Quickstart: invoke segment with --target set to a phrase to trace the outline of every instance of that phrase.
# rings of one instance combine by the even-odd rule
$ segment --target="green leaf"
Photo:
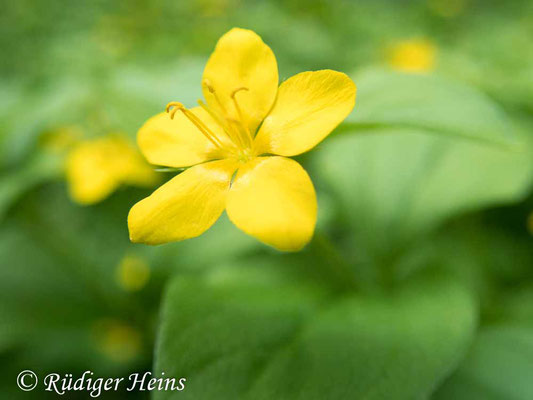
[[[511,150],[477,141],[467,140],[441,135],[432,135],[423,130],[391,129],[375,131],[361,131],[357,134],[345,134],[330,139],[314,154],[313,165],[318,186],[328,188],[338,200],[339,216],[353,234],[349,243],[353,247],[353,239],[360,247],[359,251],[374,254],[397,250],[420,235],[437,226],[449,217],[488,206],[514,202],[525,196],[531,185],[532,171],[531,155],[525,150]]]
[[[473,89],[433,76],[406,74],[370,70],[355,78],[358,88],[358,100],[354,111],[339,129],[340,134],[329,139],[311,155],[318,188],[329,188],[333,198],[338,200],[338,218],[352,234],[344,236],[351,250],[356,242],[359,260],[374,263],[377,256],[383,260],[377,262],[388,264],[410,243],[450,217],[484,207],[516,201],[525,195],[531,186],[533,175],[533,159],[527,138],[516,135],[502,111],[486,97]]]
[[[529,400],[533,398],[533,326],[524,326],[507,324],[485,328],[478,336],[468,357],[458,370],[440,389],[435,395],[433,399],[476,400]]]
[[[188,106],[194,107],[201,96],[201,88],[200,84],[204,61],[193,58],[181,58],[179,62],[168,65],[156,67],[152,65],[143,67],[133,66],[125,66],[118,69],[116,73],[110,76],[106,83],[105,112],[110,121],[115,126],[135,137],[138,130],[147,119],[158,113],[164,111],[166,104],[174,100],[178,100]]]
[[[433,389],[458,363],[474,331],[476,307],[468,293],[461,287],[445,279],[416,281],[391,295],[365,295],[329,289],[323,283],[294,277],[290,273],[291,264],[277,259],[270,263],[252,262],[244,267],[220,267],[202,277],[186,276],[177,277],[170,286],[164,304],[156,354],[156,373],[165,372],[166,376],[188,378],[184,392],[154,392],[155,399],[347,399],[389,399],[392,392],[396,400],[426,397]]]
[[[14,203],[27,191],[38,184],[55,179],[61,176],[63,165],[63,157],[55,154],[49,154],[45,152],[39,153],[36,152],[27,162],[16,169],[7,172],[0,175],[0,220],[5,216],[10,206]]]
[[[220,261],[225,260],[238,259],[244,255],[256,253],[259,251],[265,251],[264,246],[259,242],[250,236],[245,234],[234,225],[224,213],[214,225],[206,232],[199,237],[181,242],[174,243],[170,243],[160,247],[159,253],[163,256],[169,259],[176,259],[180,265],[192,268],[216,268]]]
[[[529,400],[533,398],[533,286],[529,283],[520,287],[512,286],[497,295],[493,300],[493,309],[491,320],[482,327],[468,355],[457,370],[442,386],[435,394],[434,399],[481,400]],[[522,282],[526,281],[525,277]]]
[[[5,108],[0,111],[0,120],[2,124],[0,128],[0,167],[9,167],[18,164],[31,154],[41,133],[46,130],[68,125],[79,124],[80,115],[86,113],[88,94],[89,90],[87,85],[71,79],[65,79],[60,81],[56,81],[39,90],[20,90],[16,97]],[[27,117],[30,112],[32,117]]]
[[[505,115],[498,106],[481,93],[471,88],[437,76],[389,72],[380,70],[368,70],[354,77],[358,90],[356,107],[341,129],[380,129],[394,127],[421,129],[433,134],[465,137],[485,142],[512,145],[515,139]]]

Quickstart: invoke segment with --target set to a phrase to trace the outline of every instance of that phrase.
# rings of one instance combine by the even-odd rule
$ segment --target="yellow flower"
[[[278,89],[278,71],[275,56],[269,47],[252,31],[235,28],[224,35],[219,41],[204,70],[202,88],[206,102],[199,101],[199,107],[189,109],[174,101],[167,106],[167,113],[161,113],[148,120],[138,133],[138,144],[150,163],[172,167],[191,167],[155,191],[152,195],[132,207],[128,219],[131,241],[156,244],[196,237],[208,229],[218,218],[225,209],[232,222],[239,228],[263,242],[281,250],[293,251],[302,248],[312,237],[316,221],[317,206],[315,192],[309,176],[298,163],[288,158],[308,151],[325,138],[352,110],[355,102],[356,86],[345,74],[330,70],[300,73],[283,82]]]
[[[422,39],[413,39],[399,42],[391,48],[389,56],[389,65],[394,69],[407,72],[429,72],[433,70],[435,66],[436,56],[436,47],[430,41]]]
[[[151,186],[157,182],[158,176],[127,139],[119,135],[108,135],[108,136],[92,140],[81,141],[69,152],[66,162],[66,173],[70,194],[73,200],[81,204],[92,204],[101,201],[113,192],[119,185],[124,184],[139,186]]]
[[[118,284],[124,289],[128,291],[137,291],[143,288],[147,283],[150,277],[150,268],[146,261],[138,256],[130,255],[126,255],[120,262],[116,271],[116,279]]]
[[[102,319],[95,322],[92,328],[92,334],[95,346],[99,351],[113,361],[120,363],[123,362],[129,362],[139,356],[142,350],[142,336],[140,331],[130,325],[118,320],[112,319]]]
[[[529,231],[533,236],[533,211],[529,216],[528,218],[527,225]]]

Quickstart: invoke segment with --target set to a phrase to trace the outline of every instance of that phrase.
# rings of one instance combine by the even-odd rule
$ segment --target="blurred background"
[[[211,362],[193,342],[208,332],[215,343],[240,331],[250,335],[261,326],[272,335],[291,336],[292,322],[313,314],[315,298],[298,284],[338,294],[356,293],[357,305],[349,309],[363,319],[346,329],[345,346],[336,363],[303,358],[283,368],[298,382],[320,398],[533,399],[533,156],[533,10],[531,1],[428,0],[414,1],[285,0],[93,1],[9,0],[3,3],[0,28],[0,327],[1,391],[6,398],[56,398],[39,388],[26,394],[16,387],[16,374],[28,367],[41,376],[51,372],[120,377],[136,371],[150,371],[154,368],[215,388],[209,393],[193,383],[175,398],[245,398],[231,379],[249,375],[258,362],[231,363],[233,375],[223,379],[225,363],[197,374],[192,366]],[[181,243],[152,247],[129,243],[126,220],[129,208],[177,172],[152,170],[137,153],[134,136],[144,121],[175,99],[191,107],[201,95],[200,80],[204,64],[220,36],[234,26],[255,30],[277,55],[281,81],[300,71],[330,68],[348,73],[359,87],[355,112],[316,150],[297,159],[308,169],[319,196],[319,221],[315,238],[302,253],[280,254],[239,232],[224,216],[202,237]],[[335,376],[345,391],[317,392],[312,386],[313,374]],[[301,344],[304,355],[335,351],[326,332],[318,343]],[[270,349],[275,340],[249,345],[249,335],[231,351],[257,355],[258,348]],[[378,355],[360,354],[349,344],[371,339]],[[149,392],[105,393],[104,398],[149,398]],[[266,398],[299,398],[283,385]],[[373,395],[345,385],[363,381],[375,390]],[[206,314],[217,311],[228,317],[201,325]],[[403,329],[395,308],[403,316],[419,316]],[[257,317],[252,328],[234,315],[241,315]],[[261,302],[246,290],[247,286],[265,292]],[[179,333],[196,323],[202,326],[195,335]],[[439,293],[441,276],[447,286],[440,298],[432,299],[431,292]],[[374,380],[384,368],[391,371],[389,380]],[[394,295],[415,285],[408,300]],[[346,322],[332,318],[327,326],[346,326]],[[351,336],[360,327],[370,326],[365,335]],[[68,398],[89,398],[85,392],[68,394]],[[339,370],[352,372],[345,382]],[[174,398],[171,394],[156,394],[155,398]],[[421,369],[404,372],[411,363]]]

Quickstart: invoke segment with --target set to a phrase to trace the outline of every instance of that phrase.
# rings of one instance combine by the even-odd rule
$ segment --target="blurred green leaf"
[[[352,246],[354,238],[359,251],[368,253],[369,257],[377,253],[385,254],[401,248],[449,217],[491,205],[510,203],[518,200],[527,194],[531,184],[533,168],[531,154],[523,148],[512,150],[481,142],[442,135],[429,134],[424,129],[410,129],[390,128],[377,130],[360,130],[355,134],[340,135],[329,140],[314,155],[313,169],[320,185],[329,188],[339,202],[339,222],[347,224],[353,235],[347,239]]]
[[[205,60],[193,58],[183,58],[176,62],[162,66],[146,65],[142,67],[127,65],[120,68],[114,74],[110,75],[106,84],[105,103],[103,108],[110,124],[130,134],[133,139],[136,135],[137,131],[147,119],[158,113],[163,112],[167,103],[177,100],[189,106],[193,107],[197,105],[196,101],[201,97],[201,77]]]
[[[347,398],[388,399],[393,392],[395,399],[424,398],[454,368],[461,358],[474,330],[476,306],[467,292],[447,279],[419,280],[391,295],[367,296],[329,289],[319,282],[293,278],[277,261],[266,265],[254,263],[241,267],[220,267],[203,277],[177,277],[171,285],[165,300],[156,355],[156,370],[170,376],[188,378],[184,392],[160,392],[153,394],[156,399],[182,398],[187,399],[343,399]]]
[[[499,326],[487,327],[480,332],[467,358],[459,369],[439,390],[435,395],[433,399],[476,400],[529,400],[533,398],[533,326],[524,326],[508,324],[504,324]]]
[[[433,260],[425,259],[426,263],[443,267],[478,293],[480,305],[480,329],[468,355],[457,370],[434,395],[433,399],[482,400],[528,400],[533,398],[533,287],[531,283],[533,259],[531,236],[528,237],[526,230],[512,229],[514,222],[508,213],[516,212],[516,208],[509,207],[487,216],[460,220],[445,229],[431,241],[434,249]],[[494,226],[494,214],[505,214],[505,227],[501,224]],[[519,226],[524,222],[518,220]]]
[[[358,86],[358,102],[354,111],[340,128],[340,134],[328,140],[312,156],[316,173],[339,201],[339,221],[346,221],[353,235],[347,240],[352,246],[354,238],[358,246],[359,260],[372,260],[378,252],[384,258],[391,257],[420,234],[426,232],[451,216],[490,205],[516,201],[526,194],[533,177],[533,159],[526,140],[514,134],[506,117],[496,105],[480,93],[470,88],[433,76],[394,73],[377,70],[368,70],[355,79]]]
[[[14,170],[6,172],[0,176],[0,220],[2,219],[12,204],[18,200],[23,193],[36,185],[59,177],[62,173],[63,157],[59,155],[45,152],[39,153],[36,152],[25,164]]]
[[[2,124],[0,128],[0,167],[6,167],[17,165],[35,150],[36,143],[43,131],[67,125],[77,125],[87,111],[87,101],[90,90],[87,84],[71,79],[61,79],[38,88],[20,89],[15,99],[10,101],[5,108],[0,111],[0,120]]]
[[[358,89],[356,106],[341,130],[361,130],[396,128],[422,130],[428,133],[466,137],[472,139],[509,145],[515,140],[508,122],[498,106],[481,93],[471,88],[437,76],[388,72],[377,69],[370,69],[353,77]]]
[[[530,5],[523,1],[521,6],[530,7],[521,11],[517,1],[515,12],[530,16],[522,18],[497,18],[489,12],[484,17],[479,19],[454,40],[453,46],[448,46],[440,58],[439,63],[440,71],[452,76],[456,76],[462,80],[473,83],[502,102],[515,108],[531,112],[533,108],[533,77],[530,72],[533,66],[533,43],[529,39],[531,31]]]
[[[171,258],[176,258],[180,264],[194,268],[211,267],[217,268],[221,260],[227,260],[238,259],[247,254],[252,254],[261,251],[265,251],[265,246],[255,239],[239,230],[229,219],[224,212],[217,222],[206,232],[200,236],[186,241],[175,243],[170,243],[159,248],[159,253],[162,257]]]

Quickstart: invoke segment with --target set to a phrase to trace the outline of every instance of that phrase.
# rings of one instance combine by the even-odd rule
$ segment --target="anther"
[[[214,88],[213,87],[208,79],[204,79],[203,83],[206,88],[207,88],[210,93],[214,94],[215,92]]]
[[[213,96],[215,100],[223,114],[227,114],[227,110],[223,103],[217,94],[213,86],[212,85],[210,80],[204,78],[203,83],[203,84]]]
[[[178,110],[182,110],[186,108],[184,106],[182,103],[178,102],[171,102],[169,103],[168,103],[165,109],[166,109],[166,112],[170,114],[170,118],[173,119],[175,114]],[[172,107],[172,111],[171,109]]]
[[[249,88],[245,87],[240,87],[232,91],[231,96],[232,99],[235,99],[236,94],[241,91],[249,91]]]

